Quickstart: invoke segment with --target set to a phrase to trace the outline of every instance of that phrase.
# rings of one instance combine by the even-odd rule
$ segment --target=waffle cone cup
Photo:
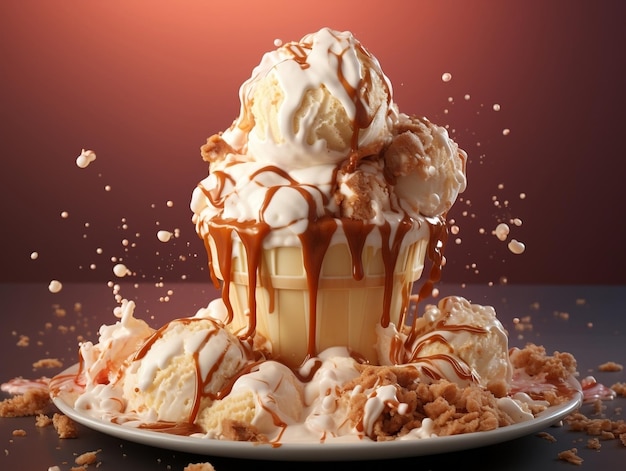
[[[246,253],[241,243],[233,247],[232,272],[227,295],[232,311],[232,318],[228,325],[234,333],[250,332],[250,324],[254,322],[254,333],[262,336],[271,343],[272,357],[295,369],[308,358],[330,347],[344,346],[373,364],[377,364],[376,341],[376,327],[388,313],[388,321],[398,325],[403,319],[413,284],[421,276],[428,240],[421,239],[400,249],[391,278],[387,278],[381,248],[366,245],[361,255],[363,277],[357,280],[353,275],[353,263],[348,243],[329,245],[323,260],[317,286],[304,269],[302,247],[280,247],[263,250],[261,262],[257,271],[255,289],[251,292]],[[385,297],[386,288],[391,292]],[[310,298],[316,294],[314,302]]]

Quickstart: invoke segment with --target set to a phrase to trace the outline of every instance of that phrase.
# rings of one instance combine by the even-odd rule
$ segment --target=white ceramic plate
[[[161,448],[203,455],[251,459],[285,461],[340,461],[397,458],[430,455],[481,447],[503,442],[538,432],[556,423],[582,405],[582,393],[576,393],[571,401],[547,409],[532,420],[504,427],[491,431],[470,433],[451,436],[381,442],[364,441],[339,443],[285,443],[278,446],[266,444],[217,440],[177,435],[119,425],[94,418],[80,411],[75,410],[62,396],[53,397],[53,401],[60,411],[82,425],[105,434],[133,442]],[[68,374],[76,371],[76,365],[67,370],[62,374]]]

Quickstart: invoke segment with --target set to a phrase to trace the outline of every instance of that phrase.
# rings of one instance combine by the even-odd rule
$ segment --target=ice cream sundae
[[[206,245],[211,278],[222,294],[192,317],[173,320],[156,330],[134,316],[134,303],[126,301],[116,310],[117,322],[102,327],[98,341],[80,344],[78,371],[53,378],[50,392],[84,413],[125,426],[168,430],[209,439],[250,441],[264,443],[403,440],[490,430],[533,418],[541,410],[570,398],[574,388],[567,381],[576,371],[572,356],[549,357],[538,347],[510,351],[507,334],[493,309],[453,295],[434,303],[424,300],[445,262],[446,214],[466,185],[466,155],[441,127],[424,118],[402,114],[393,100],[392,86],[376,59],[351,34],[325,28],[267,53],[240,89],[241,112],[229,128],[210,137],[200,152],[209,165],[209,175],[194,189],[191,204],[196,231]],[[428,258],[432,267],[417,296],[410,296]]]

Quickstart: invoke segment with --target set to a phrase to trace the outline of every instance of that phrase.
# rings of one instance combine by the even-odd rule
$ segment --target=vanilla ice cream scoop
[[[224,434],[228,433],[225,429],[226,424],[231,421],[248,424],[255,433],[261,433],[269,439],[277,438],[288,426],[297,424],[301,420],[304,409],[304,399],[303,386],[292,371],[283,364],[272,361],[266,361],[258,364],[252,371],[242,375],[234,382],[228,395],[223,399],[215,401],[201,412],[197,422],[206,432],[209,437],[223,438]]]
[[[464,191],[466,186],[466,165],[467,155],[449,136],[445,128],[434,124],[424,118],[420,119],[401,114],[396,129],[396,134],[384,155],[387,170],[395,179],[394,191],[399,198],[404,210],[413,215],[417,214],[432,217],[444,214],[452,207],[459,193]]]
[[[349,33],[324,28],[303,38],[298,42],[290,42],[264,55],[260,63],[240,89],[241,112],[231,128],[223,133],[223,138],[235,151],[253,156],[257,161],[270,162],[283,167],[297,168],[320,164],[337,164],[351,155],[358,157],[377,153],[390,138],[390,130],[397,113],[392,97],[391,83],[384,74],[377,60]]]
[[[154,333],[136,353],[126,372],[124,384],[124,395],[127,401],[127,409],[155,421],[187,422],[192,424],[204,402],[210,402],[219,392],[224,385],[248,363],[248,355],[241,342],[218,323],[210,319],[194,317],[175,320],[170,322]]]
[[[468,369],[474,380],[498,396],[504,396],[508,390],[512,377],[512,367],[509,357],[507,333],[497,317],[493,307],[474,304],[461,297],[451,296],[443,299],[436,305],[428,305],[422,317],[415,322],[415,339],[411,347],[411,361],[421,362],[434,360],[439,363],[443,360],[452,366],[451,371],[463,374]],[[457,382],[458,378],[453,374],[448,380]]]

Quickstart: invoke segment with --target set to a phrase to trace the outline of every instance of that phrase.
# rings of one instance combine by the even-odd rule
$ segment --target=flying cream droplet
[[[161,230],[157,232],[157,238],[162,242],[167,242],[172,238],[173,234],[174,233],[165,230]]]
[[[511,252],[515,254],[522,254],[525,250],[525,244],[516,240],[517,239],[513,239],[509,242],[508,247]]]
[[[113,268],[113,273],[118,277],[123,277],[131,274],[130,270],[123,264],[121,263],[117,263]]]
[[[51,280],[49,284],[48,288],[51,293],[57,293],[61,291],[62,289],[62,284],[60,281],[56,280]]]
[[[441,78],[443,82],[448,82],[452,79],[452,75],[450,73],[446,72],[447,73],[443,73]]]
[[[80,168],[85,168],[92,162],[96,160],[96,156],[95,151],[82,149],[82,150],[81,154],[77,157],[76,161],[76,165]]]
[[[505,223],[499,223],[494,232],[494,234],[499,240],[504,241],[506,240],[510,231],[510,230],[509,226]]]

